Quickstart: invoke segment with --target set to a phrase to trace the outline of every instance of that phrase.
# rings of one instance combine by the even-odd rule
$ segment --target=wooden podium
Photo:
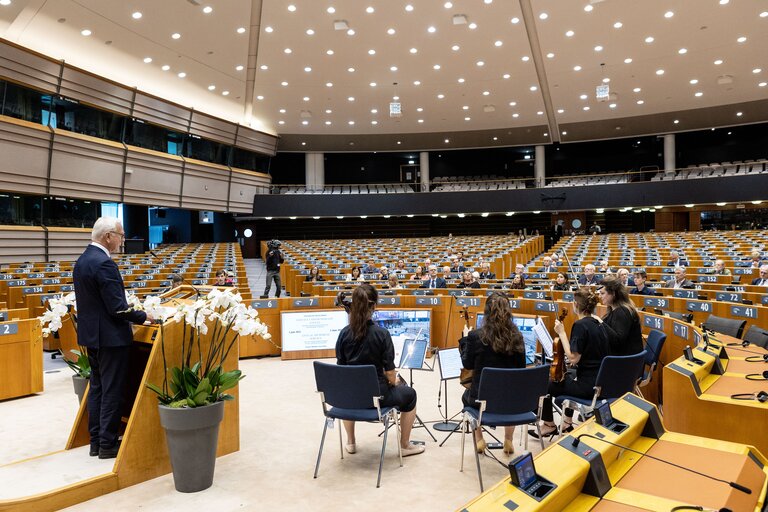
[[[43,367],[42,363],[43,343],[41,327],[38,318],[17,320],[0,321],[0,377],[0,400],[21,397],[43,391]]]
[[[34,474],[38,487],[27,495],[15,495],[11,488],[0,492],[0,511],[54,511],[172,472],[164,433],[159,421],[157,396],[145,386],[148,382],[162,386],[164,370],[160,341],[164,340],[165,354],[168,365],[175,365],[180,358],[182,338],[182,324],[167,322],[164,326],[135,326],[131,365],[124,403],[122,444],[116,459],[103,461],[89,455],[88,413],[85,399],[80,406],[65,449],[0,467],[0,480],[7,482],[22,481],[30,474]],[[224,419],[220,427],[217,456],[222,456],[239,450],[239,388],[229,390],[235,399],[225,403]],[[197,292],[190,287],[182,286],[160,296],[168,300],[165,305],[195,300]],[[238,350],[232,349],[224,365],[226,371],[238,369]],[[201,346],[204,354],[209,344],[213,329],[209,329],[209,334],[201,337]],[[62,467],[71,461],[71,466],[66,466],[69,471],[67,482],[61,474]],[[72,483],[72,472],[83,478]]]

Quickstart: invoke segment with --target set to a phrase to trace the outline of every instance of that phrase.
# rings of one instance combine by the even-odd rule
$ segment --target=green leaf
[[[195,407],[198,405],[190,398],[186,398],[186,400],[187,406],[191,407]]]
[[[234,400],[234,396],[227,394],[220,394],[218,398],[223,401],[229,401]]]
[[[153,384],[149,383],[145,384],[149,389],[157,394],[161,399],[167,396],[159,387]]]

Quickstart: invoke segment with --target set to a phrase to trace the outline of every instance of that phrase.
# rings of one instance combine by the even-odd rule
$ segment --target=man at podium
[[[92,241],[74,265],[73,278],[77,304],[78,321],[77,332],[78,344],[86,348],[91,368],[90,387],[87,398],[87,405],[89,416],[90,456],[97,456],[101,459],[116,458],[119,449],[118,434],[121,418],[121,402],[126,380],[133,334],[130,323],[141,323],[154,321],[145,312],[131,310],[126,300],[123,281],[117,265],[111,258],[111,253],[119,251],[125,238],[123,227],[117,218],[101,217],[94,224],[91,236]]]

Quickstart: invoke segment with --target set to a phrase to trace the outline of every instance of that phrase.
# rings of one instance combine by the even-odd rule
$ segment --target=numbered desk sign
[[[45,294],[40,296],[40,304],[43,305],[49,300],[58,297],[58,294]]]
[[[47,278],[42,280],[42,284],[45,285],[49,285],[60,284],[61,280],[58,278]]]
[[[74,289],[73,285],[69,284],[67,285],[61,285],[59,289],[63,292],[70,292],[74,290]]]
[[[675,289],[673,293],[674,297],[683,298],[694,299],[698,297],[698,294],[696,290]]]
[[[550,312],[558,312],[558,306],[555,302],[549,301],[536,301],[534,305],[536,311]]]
[[[147,283],[144,281],[135,281],[130,283],[130,288],[145,288]]]
[[[292,302],[292,306],[297,308],[316,307],[319,303],[319,299],[316,297],[305,297],[307,298],[293,299]]]
[[[742,306],[737,306],[735,305],[730,307],[731,316],[747,318],[756,319],[758,315],[758,311],[756,307]]]
[[[442,297],[432,296],[420,296],[415,298],[415,305],[429,306],[440,305],[442,304]]]
[[[125,276],[126,275],[133,275],[133,271],[131,270],[120,270],[120,274]]]
[[[708,302],[704,301],[686,301],[686,308],[688,311],[697,312],[712,313],[712,304]]]
[[[673,334],[678,337],[687,340],[688,338],[688,326],[684,324],[677,322],[673,322]]]
[[[660,308],[667,308],[669,304],[669,299],[658,297],[645,297],[643,303],[645,307]]]
[[[13,274],[0,274],[0,280],[10,280],[14,279],[14,278]]]
[[[453,290],[448,290],[448,294],[455,297],[463,297],[467,296],[472,295],[472,292],[468,290],[464,289],[451,289]]]
[[[0,336],[18,334],[18,323],[6,323],[4,324],[0,324]]]
[[[698,331],[694,330],[693,333],[694,342],[694,346],[698,346],[702,339],[702,337],[700,333]]]
[[[523,296],[524,298],[529,299],[535,299],[542,300],[546,298],[546,292],[542,291],[524,291]]]
[[[564,292],[562,295],[562,300],[565,302],[573,302],[574,298],[574,294],[571,292]]]
[[[520,299],[512,298],[510,299],[509,300],[509,304],[511,309],[516,310],[520,309],[521,303]]]
[[[0,322],[4,322],[7,321],[8,317],[8,312],[6,311],[1,311],[0,314]]]
[[[45,289],[41,286],[30,286],[32,287],[27,287],[23,288],[23,294],[42,293]]]
[[[202,285],[206,283],[203,280],[199,279],[195,279],[191,281],[191,284],[196,285]]]
[[[402,303],[399,296],[380,296],[378,299],[378,304],[381,305],[388,305],[386,306],[394,305],[398,306]]]
[[[700,275],[698,279],[699,282],[705,282],[714,283],[718,282],[718,277],[715,275]]]
[[[251,301],[251,306],[255,309],[276,309],[278,304],[278,299],[259,299]]]
[[[338,291],[342,290],[342,287],[337,285],[333,285],[335,286],[326,286],[325,285],[324,290],[331,291]]]
[[[27,284],[25,279],[21,279],[20,280],[16,280],[8,281],[8,286],[11,287],[25,286]]]
[[[665,319],[661,317],[646,315],[644,314],[643,325],[652,329],[664,330]]]
[[[481,299],[477,297],[460,297],[456,299],[456,305],[464,307],[481,306]]]
[[[37,279],[44,278],[46,274],[42,273],[29,273],[27,277],[31,279]]]
[[[742,302],[742,297],[741,293],[733,292],[716,292],[716,301],[735,302]]]

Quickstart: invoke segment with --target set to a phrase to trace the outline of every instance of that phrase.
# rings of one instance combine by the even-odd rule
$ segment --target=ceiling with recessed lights
[[[0,0],[0,37],[109,78],[211,114],[281,135],[280,150],[398,149],[494,146],[576,141],[768,121],[768,4],[763,0],[566,0],[297,0],[291,1],[157,0]],[[390,103],[400,103],[402,116],[390,116]],[[603,99],[597,99],[597,86],[608,87]]]

